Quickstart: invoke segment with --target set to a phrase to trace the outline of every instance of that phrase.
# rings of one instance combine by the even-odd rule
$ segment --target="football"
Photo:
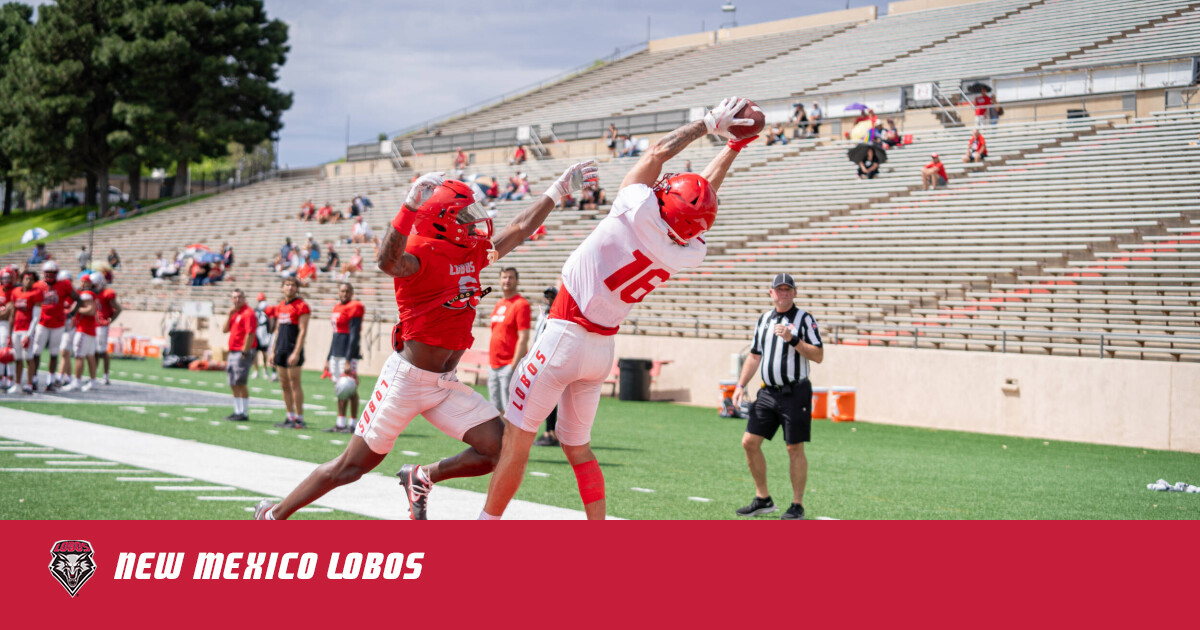
[[[762,109],[752,101],[747,100],[746,104],[743,107],[735,116],[736,119],[747,118],[754,120],[754,125],[731,126],[730,131],[737,139],[742,139],[758,135],[762,132],[765,126],[765,115]]]
[[[358,383],[354,376],[344,375],[339,378],[335,384],[335,393],[338,400],[347,400],[356,392]]]

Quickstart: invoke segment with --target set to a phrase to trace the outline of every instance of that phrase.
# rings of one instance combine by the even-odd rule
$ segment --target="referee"
[[[770,295],[775,307],[761,315],[756,326],[752,346],[733,395],[733,404],[738,408],[745,393],[744,388],[757,370],[764,383],[750,409],[746,432],[742,441],[756,490],[755,498],[749,505],[735,511],[738,516],[754,516],[775,512],[776,508],[768,492],[766,464],[761,448],[764,439],[771,439],[782,424],[790,462],[790,474],[793,490],[792,504],[783,516],[784,521],[804,519],[802,502],[807,476],[807,464],[803,443],[810,441],[812,388],[809,379],[809,362],[822,363],[823,349],[815,317],[795,306],[795,285],[791,274],[779,273],[773,280]]]

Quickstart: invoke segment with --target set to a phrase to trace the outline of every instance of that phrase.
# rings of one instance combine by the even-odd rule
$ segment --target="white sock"
[[[295,420],[298,422],[303,422],[303,414],[295,414]]]
[[[476,520],[501,520],[501,516],[494,516],[489,514],[485,511],[481,511],[479,518]]]
[[[343,415],[339,415],[336,419],[336,428],[343,428],[346,426],[347,418]]]
[[[433,484],[427,473],[425,467],[422,466],[418,466],[417,473],[418,479],[424,483]]]
[[[264,520],[277,520],[274,515],[273,511],[276,506],[272,506],[266,513]]]

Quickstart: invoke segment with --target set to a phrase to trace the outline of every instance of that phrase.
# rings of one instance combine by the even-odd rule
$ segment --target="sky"
[[[615,49],[646,41],[648,17],[651,40],[714,29],[730,18],[720,10],[722,0],[643,0],[534,2],[526,0],[486,1],[330,0],[264,0],[269,17],[288,23],[290,50],[278,86],[294,93],[294,105],[284,116],[284,128],[280,133],[279,164],[293,168],[312,166],[344,156],[348,116],[350,144],[373,141],[379,133],[388,133],[437,117],[545,79],[612,54]],[[807,0],[799,1],[735,0],[737,24],[744,25],[843,9],[847,0]],[[887,2],[850,0],[850,7],[877,5],[882,16]]]

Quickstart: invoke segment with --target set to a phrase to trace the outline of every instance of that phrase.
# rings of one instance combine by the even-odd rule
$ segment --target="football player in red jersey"
[[[11,294],[13,305],[12,345],[14,349],[15,381],[7,391],[12,395],[22,390],[28,394],[32,393],[32,386],[27,382],[32,380],[34,360],[32,345],[34,323],[38,320],[44,293],[39,285],[37,273],[32,270],[25,270],[21,276],[21,286],[14,288]],[[26,381],[22,389],[22,371],[27,374]]]
[[[91,389],[95,381],[97,364],[95,355],[96,345],[96,327],[98,312],[95,281],[102,279],[101,273],[80,274],[80,291],[71,312],[75,319],[75,328],[72,345],[72,352],[75,357],[75,379],[64,387],[62,391],[72,391],[76,389],[86,392]],[[85,382],[82,378],[85,362],[88,368],[89,380]]]
[[[53,260],[43,263],[42,269],[44,276],[38,287],[44,291],[40,317],[35,328],[32,344],[33,358],[31,365],[30,383],[33,390],[37,390],[37,373],[39,369],[41,352],[48,349],[50,355],[49,368],[48,390],[54,389],[53,376],[57,370],[62,339],[66,328],[67,310],[73,302],[77,302],[79,298],[69,278],[59,277],[57,264]]]
[[[103,367],[103,384],[110,385],[110,358],[108,352],[108,340],[109,326],[120,315],[123,310],[117,299],[117,295],[114,289],[107,285],[107,280],[103,274],[93,272],[92,277],[95,287],[98,311],[96,321],[96,354],[98,362],[102,361]]]
[[[377,261],[380,270],[393,277],[400,322],[393,331],[393,353],[386,363],[344,452],[336,459],[320,466],[276,506],[265,500],[256,507],[256,519],[284,519],[336,487],[349,483],[376,467],[391,450],[399,434],[418,413],[444,433],[469,445],[463,452],[427,466],[404,465],[399,474],[410,505],[410,518],[425,519],[428,493],[433,484],[446,479],[484,475],[492,471],[499,453],[503,427],[499,413],[480,393],[456,380],[455,369],[464,351],[473,344],[471,329],[479,299],[486,293],[478,280],[483,269],[524,242],[543,222],[565,194],[579,190],[583,182],[596,181],[596,165],[589,161],[569,166],[538,201],[524,210],[493,240],[491,220],[466,184],[434,173],[416,179],[385,237]]]
[[[16,287],[14,275],[9,268],[0,269],[0,348],[10,347],[11,322],[14,309],[11,300],[11,294]],[[13,385],[15,375],[15,361],[10,360],[0,365],[0,391],[6,390]]]
[[[334,305],[331,321],[334,332],[324,369],[330,376],[335,386],[342,375],[351,375],[357,379],[357,362],[361,358],[360,347],[361,328],[366,309],[361,302],[353,299],[354,289],[350,283],[346,282],[339,285],[338,296],[338,303]],[[326,432],[351,433],[355,430],[346,413],[348,406],[350,410],[349,418],[357,418],[359,405],[359,397],[356,390],[348,399],[338,399],[337,406],[338,415],[334,427],[328,428]]]

